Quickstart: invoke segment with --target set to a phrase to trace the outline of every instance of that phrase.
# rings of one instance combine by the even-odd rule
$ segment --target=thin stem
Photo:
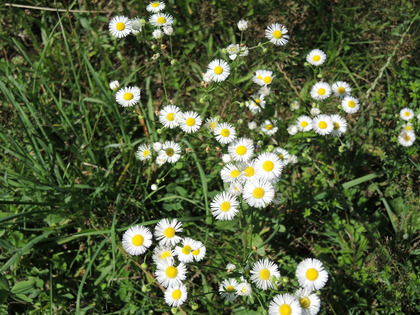
[[[165,77],[163,66],[161,61],[159,57],[160,72],[161,72],[162,81],[165,94],[167,104],[168,102],[169,104],[169,101],[166,88]]]

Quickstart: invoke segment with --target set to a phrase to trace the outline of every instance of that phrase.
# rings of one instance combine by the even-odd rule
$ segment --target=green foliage
[[[294,292],[298,287],[295,275],[296,266],[306,257],[316,257],[322,261],[330,277],[326,287],[321,290],[321,313],[418,314],[419,254],[418,248],[420,167],[418,143],[408,148],[400,146],[397,139],[401,128],[400,109],[410,107],[419,115],[420,83],[418,76],[419,20],[414,2],[364,1],[286,1],[280,5],[275,1],[169,1],[167,11],[175,17],[174,35],[164,51],[132,37],[117,40],[108,33],[110,17],[119,14],[147,19],[144,2],[132,1],[110,4],[104,1],[56,3],[57,8],[84,12],[55,12],[41,9],[53,5],[47,1],[37,2],[38,10],[6,6],[1,7],[0,49],[4,52],[0,58],[0,144],[2,151],[0,167],[0,312],[6,314],[72,313],[171,314],[154,279],[150,253],[132,259],[121,250],[122,233],[131,225],[141,224],[152,228],[163,217],[176,217],[183,223],[184,235],[202,241],[207,247],[206,259],[189,268],[189,299],[177,313],[214,314],[262,314],[276,293],[271,292],[228,304],[218,294],[219,284],[228,277],[239,276],[247,264],[266,257],[279,264],[282,277],[274,292]],[[220,179],[222,148],[207,131],[181,137],[162,128],[154,113],[171,101],[206,117],[218,115],[225,121],[236,123],[238,133],[248,132],[247,123],[255,117],[239,106],[256,90],[251,79],[253,71],[261,68],[274,70],[277,81],[273,99],[260,120],[278,117],[280,129],[275,141],[298,157],[298,164],[284,170],[279,186],[283,202],[261,210],[252,210],[244,203],[244,216],[233,221],[217,221],[211,216],[209,201],[224,188]],[[289,138],[285,122],[311,108],[310,88],[320,77],[329,82],[348,81],[362,104],[361,112],[348,119],[349,131],[339,139],[315,137],[303,132]],[[231,75],[234,86],[225,87],[221,84],[210,90],[201,85],[202,74],[210,60],[226,57],[221,50],[241,39],[236,24],[242,18],[250,20],[250,27],[245,34],[248,46],[255,46],[255,53],[238,62],[238,72]],[[135,151],[140,144],[176,138],[187,150],[179,162],[158,168],[156,164],[137,161]],[[133,84],[143,88],[139,111],[118,106],[107,84],[117,78],[123,86]],[[278,21],[288,27],[291,38],[286,47],[260,46],[266,26]],[[323,49],[329,58],[321,69],[304,68],[305,56],[313,48]],[[272,144],[272,139],[252,131],[251,136],[261,141],[261,148]],[[290,112],[289,103],[298,98],[303,106],[296,115]],[[238,270],[228,275],[224,266],[229,263],[237,264]],[[326,103],[326,111],[336,108],[336,104]],[[419,122],[415,120],[412,127],[419,133]],[[173,50],[173,63],[162,54],[170,55]]]

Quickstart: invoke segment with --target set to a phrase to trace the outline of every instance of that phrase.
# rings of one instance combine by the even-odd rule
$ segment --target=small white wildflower
[[[253,130],[257,128],[257,123],[254,121],[252,121],[248,123],[248,128],[251,130]]]
[[[238,23],[238,29],[241,31],[245,31],[248,27],[248,21],[244,20],[240,20]]]
[[[159,29],[155,29],[152,34],[155,39],[159,39],[162,38],[164,33]]]
[[[151,186],[151,190],[154,191],[158,189],[156,188],[158,188],[156,184],[152,184]]]
[[[290,126],[289,126],[287,130],[290,135],[296,135],[298,131],[298,130],[297,126],[293,125],[292,125]]]
[[[222,157],[222,159],[224,163],[228,163],[232,161],[232,157],[228,154],[224,154]]]
[[[313,107],[310,112],[310,113],[312,116],[316,116],[320,114],[321,112],[319,108],[315,107]]]

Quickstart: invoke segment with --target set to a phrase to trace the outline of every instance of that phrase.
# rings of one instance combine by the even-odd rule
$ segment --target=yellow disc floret
[[[259,277],[263,280],[267,280],[269,279],[271,274],[269,270],[265,268],[261,270],[259,274]]]
[[[292,314],[292,310],[291,306],[287,304],[284,304],[279,307],[279,314],[282,315],[290,315]]]
[[[170,266],[166,268],[166,275],[167,277],[172,279],[176,277],[178,273],[178,272],[177,268],[173,266]]]
[[[245,146],[241,145],[236,148],[236,152],[238,155],[242,155],[246,154],[247,150],[247,148]]]
[[[181,290],[177,289],[175,289],[172,294],[172,298],[175,300],[176,300],[180,299],[182,294]]]
[[[311,303],[309,298],[307,297],[301,297],[299,300],[301,307],[305,309],[309,308]]]
[[[186,125],[191,127],[192,126],[195,124],[195,119],[193,118],[188,118],[186,121]]]
[[[216,66],[214,69],[214,73],[217,75],[219,75],[223,72],[223,68],[220,66]]]
[[[348,102],[348,105],[350,108],[354,108],[356,105],[356,103],[352,100]]]
[[[167,238],[171,238],[175,236],[175,229],[172,227],[167,227],[164,231],[164,236]]]
[[[319,128],[323,129],[327,128],[327,123],[324,121],[320,121],[318,125],[319,127]]]
[[[143,245],[144,241],[144,237],[141,235],[135,235],[132,239],[132,244],[135,246],[139,246]]]
[[[133,94],[129,92],[126,92],[123,97],[126,101],[132,100],[133,98]]]
[[[230,210],[231,206],[231,204],[229,202],[225,201],[221,204],[220,208],[222,210],[220,211],[226,212]]]
[[[116,29],[119,31],[123,31],[125,28],[125,24],[122,22],[118,22],[116,25]]]
[[[306,273],[306,278],[311,281],[315,281],[318,277],[318,271],[314,268],[309,268]]]
[[[167,114],[167,117],[166,117],[168,121],[174,121],[175,118],[173,113],[171,113]]]
[[[185,245],[182,250],[182,253],[186,255],[189,255],[191,251],[191,246],[187,245]]]
[[[318,90],[318,94],[320,95],[324,95],[326,92],[327,91],[323,88],[321,88]]]
[[[253,197],[257,198],[258,199],[262,198],[265,194],[265,192],[263,188],[259,187],[258,187],[254,189],[253,193]]]
[[[279,39],[282,37],[282,32],[279,30],[275,30],[272,35],[273,35],[274,38]]]
[[[157,19],[157,23],[162,24],[166,23],[166,19],[164,17],[160,17]]]

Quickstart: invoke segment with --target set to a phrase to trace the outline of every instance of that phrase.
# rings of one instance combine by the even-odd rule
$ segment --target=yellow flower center
[[[319,128],[324,129],[327,127],[327,123],[324,121],[320,121],[318,125],[319,125]]]
[[[309,307],[311,303],[309,298],[307,297],[301,297],[299,300],[301,307],[305,309],[309,308]]]
[[[170,252],[168,251],[164,251],[161,255],[161,259],[165,259],[172,256]]]
[[[408,141],[406,142],[410,141],[410,136],[408,135],[405,136],[405,141]]]
[[[125,28],[125,24],[122,22],[118,22],[116,25],[116,29],[119,31],[123,31]]]
[[[200,253],[200,249],[195,249],[197,250],[193,250],[192,252],[194,256],[196,256]]]
[[[304,127],[308,126],[308,122],[304,121],[302,121],[301,124],[302,127]]]
[[[268,130],[272,130],[273,129],[273,125],[270,124],[266,126],[267,131]]]
[[[282,304],[279,308],[279,314],[282,315],[291,315],[292,313],[292,309],[290,305],[286,304]]]
[[[174,121],[175,118],[173,113],[171,113],[167,114],[167,117],[166,117],[168,121]]]
[[[245,146],[241,145],[242,146],[238,146],[236,150],[236,152],[238,155],[242,155],[246,154],[247,150],[247,148]]]
[[[321,88],[318,90],[318,94],[320,95],[324,95],[326,92],[327,91],[323,88]]]
[[[215,130],[214,129],[217,125],[217,123],[215,122],[211,122],[210,125],[211,130]]]
[[[338,87],[337,91],[340,95],[341,94],[345,93],[345,88],[343,87]]]
[[[178,272],[177,268],[173,266],[170,266],[166,268],[166,276],[172,279],[176,277],[178,273]]]
[[[279,39],[282,37],[282,32],[279,30],[275,30],[272,35],[273,35],[274,38]]]
[[[315,281],[318,277],[318,272],[315,268],[311,268],[307,270],[306,274],[306,278],[311,281]]]
[[[261,80],[263,79],[261,75],[258,75],[257,78]]]
[[[282,161],[284,158],[283,154],[279,154],[278,156]]]
[[[132,100],[133,98],[133,94],[129,92],[126,92],[123,97],[126,101]]]
[[[182,250],[182,253],[186,255],[189,255],[191,251],[191,246],[187,245],[185,245]]]
[[[159,2],[155,2],[150,5],[155,8],[159,6]]]
[[[257,198],[258,199],[262,198],[265,194],[265,192],[263,188],[259,187],[258,187],[254,189],[253,193],[253,197]]]
[[[230,285],[226,287],[226,291],[229,292],[233,292],[235,290],[233,286],[231,285]]]
[[[228,137],[230,134],[229,130],[225,128],[223,129],[222,129],[220,134],[224,137]]]
[[[162,24],[166,23],[166,19],[164,17],[160,17],[157,19],[157,23]]]
[[[220,66],[216,66],[214,69],[214,73],[217,75],[219,75],[223,72],[223,68]]]
[[[313,61],[317,62],[322,58],[318,55],[315,55],[313,58]]]
[[[169,148],[165,150],[167,151],[166,152],[167,156],[171,157],[172,156],[174,155],[174,149],[170,148]]]
[[[263,280],[268,280],[271,274],[269,270],[265,268],[261,270],[259,274],[260,278]]]
[[[246,176],[248,177],[252,177],[255,173],[255,171],[253,167],[250,166],[248,167],[244,170]]]
[[[406,111],[404,115],[407,117],[410,116],[410,112]]]
[[[274,167],[274,163],[271,161],[265,161],[263,164],[263,169],[268,172],[272,171]]]
[[[408,125],[404,128],[408,131],[412,131],[412,126],[410,125]]]
[[[245,285],[241,290],[242,293],[245,293],[247,291],[247,287]]]
[[[338,122],[333,122],[334,128],[334,130],[336,130],[340,128],[340,126]]]
[[[230,174],[230,177],[235,178],[239,176],[240,175],[240,171],[235,169],[236,170],[232,170]]]
[[[266,84],[267,84],[271,83],[272,79],[272,78],[268,76],[264,78],[263,82]]]
[[[353,108],[357,105],[356,104],[355,102],[351,100],[351,101],[348,102],[348,106],[351,108]]]
[[[225,201],[221,204],[220,209],[222,210],[220,211],[226,212],[230,210],[231,206],[229,202]]]
[[[141,235],[135,235],[132,239],[132,244],[135,246],[139,246],[143,245],[144,241],[144,237]]]
[[[171,238],[175,236],[175,229],[172,227],[167,227],[164,231],[164,236],[167,238]]]
[[[192,126],[195,124],[195,119],[191,118],[188,118],[186,121],[186,125],[191,127]]]
[[[258,105],[261,101],[261,100],[257,98],[256,100],[255,98],[256,103],[258,103]]]
[[[181,298],[182,293],[180,289],[175,289],[172,294],[172,298],[175,300],[177,300]]]
[[[150,151],[146,149],[145,151],[144,149],[143,156],[146,157],[150,155]]]

